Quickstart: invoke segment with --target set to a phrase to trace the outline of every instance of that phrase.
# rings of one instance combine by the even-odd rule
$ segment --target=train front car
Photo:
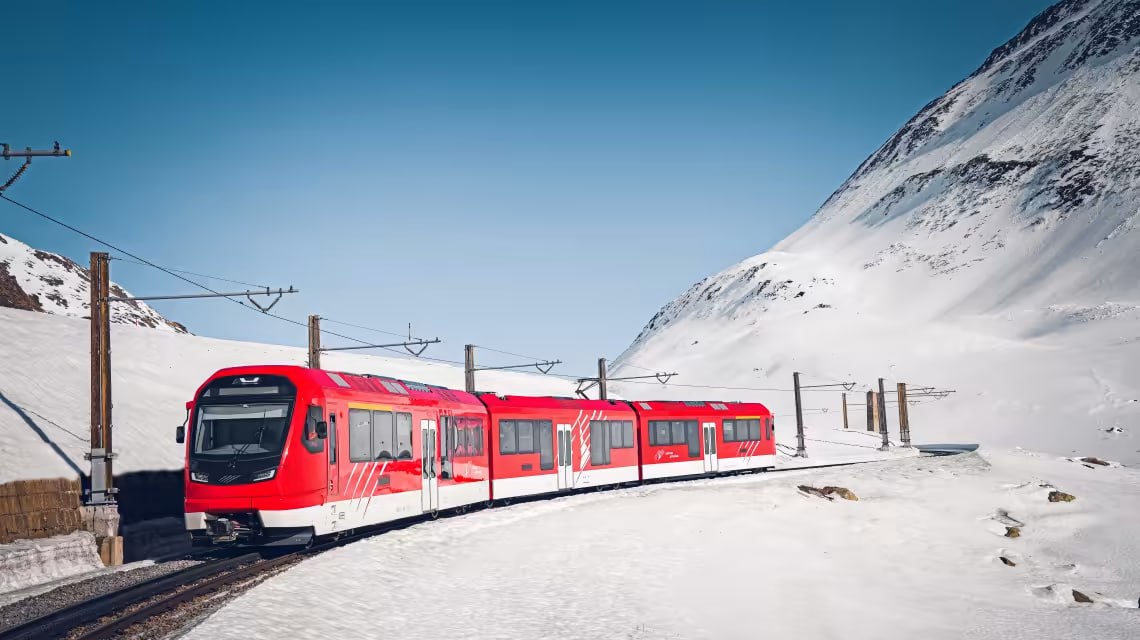
[[[770,411],[761,403],[690,401],[630,401],[638,416],[643,478],[647,480],[673,478],[772,468],[775,461],[774,425]]]
[[[326,441],[328,425],[324,418],[320,389],[295,367],[270,366],[223,369],[211,376],[188,405],[187,433],[179,432],[179,441],[186,441],[185,494],[185,520],[195,544],[230,543],[258,545],[305,545],[314,538],[314,527],[305,514],[321,507],[326,489],[327,467]]]

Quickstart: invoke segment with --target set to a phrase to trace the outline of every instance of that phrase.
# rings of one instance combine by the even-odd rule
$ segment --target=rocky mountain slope
[[[787,386],[791,370],[864,382],[879,376],[960,390],[954,399],[925,408],[934,436],[953,436],[964,418],[975,425],[970,438],[1068,450],[1140,429],[1140,389],[1140,295],[1140,80],[1140,2],[1133,0],[1063,0],[1033,19],[1019,34],[992,52],[978,70],[922,109],[855,171],[804,226],[770,250],[698,282],[654,316],[618,362],[677,369],[699,382]],[[1105,445],[1140,461],[1140,445],[1113,440]],[[819,412],[837,409],[835,397],[820,395]]]
[[[0,234],[0,306],[74,317],[89,317],[90,311],[89,289],[90,279],[88,269],[63,256],[35,249],[8,236]],[[132,301],[112,304],[112,322],[160,329],[184,334],[189,332],[183,325],[166,319],[145,303]],[[130,296],[120,285],[111,283],[112,294],[116,296]]]

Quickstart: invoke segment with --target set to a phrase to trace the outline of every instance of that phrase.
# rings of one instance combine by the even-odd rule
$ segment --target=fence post
[[[889,438],[886,411],[886,397],[883,378],[878,378],[878,385],[879,389],[878,396],[878,412],[879,426],[882,438],[882,442],[880,450],[885,451],[889,450]]]
[[[909,424],[906,384],[901,382],[897,384],[897,393],[899,404],[899,415],[900,437],[902,447],[907,448],[911,448],[911,440]]]
[[[794,372],[793,375],[797,430],[797,446],[796,457],[807,458],[803,421],[801,396],[799,376],[799,372]]]

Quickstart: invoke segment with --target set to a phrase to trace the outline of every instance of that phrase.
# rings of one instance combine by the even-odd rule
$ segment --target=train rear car
[[[732,403],[697,401],[632,401],[631,405],[638,415],[643,478],[647,480],[702,475],[711,475],[724,472],[771,468],[775,461],[774,425],[770,411],[760,403]]]

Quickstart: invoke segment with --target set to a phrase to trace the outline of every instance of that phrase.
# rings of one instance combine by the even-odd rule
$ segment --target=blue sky
[[[6,6],[0,141],[47,148],[57,138],[76,153],[70,160],[40,160],[8,194],[166,266],[301,290],[274,310],[299,320],[310,314],[396,331],[412,322],[415,333],[445,339],[427,354],[461,361],[464,342],[567,362],[556,371],[587,374],[598,356],[616,357],[661,306],[701,278],[766,249],[802,224],[855,167],[918,109],[967,75],[1049,3],[1041,0],[750,2],[593,2],[130,3],[28,2]],[[201,335],[301,345],[305,329],[256,315],[224,301],[155,303],[157,309]],[[95,244],[0,201],[0,232],[84,262]],[[191,286],[143,267],[114,262],[112,278],[137,294],[191,292]],[[485,364],[510,364],[511,358],[486,353]],[[383,337],[342,327],[341,332],[367,339]]]

